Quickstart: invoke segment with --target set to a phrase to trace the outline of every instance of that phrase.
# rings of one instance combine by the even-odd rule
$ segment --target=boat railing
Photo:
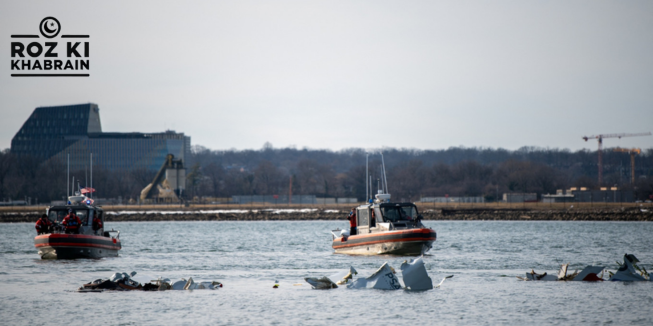
[[[104,233],[106,237],[112,237],[111,234],[112,233],[116,233],[116,236],[112,238],[119,239],[120,233],[120,232],[121,231],[112,229],[110,230],[104,232]]]

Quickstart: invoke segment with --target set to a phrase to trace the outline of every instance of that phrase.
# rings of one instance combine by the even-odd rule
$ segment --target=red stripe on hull
[[[54,243],[56,244],[47,243],[35,244],[36,249],[37,248],[44,247],[88,247],[101,248],[113,250],[119,250],[122,248],[119,246],[112,246],[99,244],[89,243],[66,243],[62,242],[60,243]]]
[[[345,248],[350,247],[370,245],[374,244],[383,243],[401,242],[422,241],[435,241],[437,237],[433,237],[431,238],[408,238],[398,239],[382,240],[362,242],[353,244],[337,245],[335,245],[336,240],[337,241],[342,238],[339,238],[335,240],[334,239],[334,243],[335,244],[331,246],[335,249]]]

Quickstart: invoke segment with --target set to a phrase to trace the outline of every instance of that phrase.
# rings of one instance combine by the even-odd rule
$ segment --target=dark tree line
[[[604,185],[597,185],[597,152],[584,150],[573,152],[569,150],[528,147],[513,151],[502,149],[453,147],[442,150],[383,149],[389,189],[395,200],[415,201],[424,196],[483,196],[488,200],[495,200],[497,195],[507,192],[555,193],[557,189],[567,189],[571,187],[593,187],[617,185],[623,189],[635,189],[639,198],[644,199],[653,193],[653,147],[636,156],[636,184],[630,183],[630,156],[626,153],[613,152],[608,149],[603,152],[604,172]],[[286,195],[291,187],[293,195],[315,195],[319,197],[354,197],[364,201],[366,190],[366,152],[360,148],[337,151],[287,148],[274,148],[267,143],[261,150],[235,150],[217,151],[198,146],[193,147],[192,166],[187,166],[187,197],[206,197],[223,198],[235,195]],[[49,161],[43,164],[30,157],[17,157],[6,150],[0,153],[0,199],[22,200],[27,197],[44,202],[62,199],[66,192],[66,168],[63,162]],[[108,198],[138,199],[142,189],[152,181],[156,171],[135,170],[129,171],[109,171],[95,166],[93,176],[93,185],[98,190],[97,197]],[[370,155],[371,188],[375,189],[382,178],[380,155]],[[89,183],[88,171],[70,171],[82,186]]]
[[[598,163],[597,152],[584,150],[573,152],[569,150],[528,147],[513,151],[502,149],[453,147],[442,150],[383,149],[390,193],[397,199],[416,200],[423,196],[483,196],[488,200],[495,200],[497,195],[508,192],[556,193],[556,190],[577,187],[597,188]],[[192,186],[189,190],[192,194],[216,197],[227,197],[233,195],[264,195],[287,194],[291,185],[293,194],[308,194],[331,197],[355,197],[363,201],[366,191],[365,168],[366,152],[361,149],[349,149],[338,151],[283,148],[276,149],[267,143],[261,150],[238,150],[217,151],[198,146],[194,148],[194,167],[191,172]],[[636,185],[630,183],[630,156],[625,153],[617,153],[606,149],[603,154],[604,174],[604,186],[617,185],[625,190],[637,187],[641,199],[653,193],[653,149],[649,149],[636,157]],[[381,179],[379,155],[370,156],[370,173],[373,179],[372,188],[377,190],[377,182]]]

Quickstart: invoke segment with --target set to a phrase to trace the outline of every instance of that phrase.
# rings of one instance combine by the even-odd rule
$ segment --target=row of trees
[[[495,200],[505,192],[518,192],[555,193],[557,189],[567,189],[574,186],[581,187],[597,188],[597,153],[585,150],[573,152],[566,150],[525,147],[514,152],[503,149],[453,148],[445,150],[424,151],[405,149],[383,149],[389,189],[395,198],[413,201],[423,196],[484,196],[488,200]],[[219,197],[227,197],[233,195],[264,195],[287,194],[291,186],[293,194],[310,194],[329,197],[356,197],[360,200],[365,199],[366,189],[365,173],[366,152],[360,148],[337,151],[286,148],[276,149],[267,143],[261,150],[234,151],[214,151],[198,146],[194,147],[194,165],[189,176],[189,190],[192,194]],[[625,189],[638,189],[642,199],[653,192],[653,149],[649,149],[637,157],[637,176],[645,178],[638,178],[635,185],[630,184],[630,158],[628,154],[605,151],[603,155],[605,184],[611,186],[616,184]],[[382,178],[380,169],[381,163],[380,156],[370,156],[370,172],[373,190]]]
[[[390,194],[397,200],[414,201],[423,196],[484,196],[489,201],[506,192],[555,193],[557,189],[566,189],[572,186],[597,188],[597,152],[575,151],[526,147],[515,151],[502,149],[456,148],[424,151],[405,149],[383,149]],[[215,151],[199,146],[193,148],[191,162],[187,175],[187,197],[230,197],[234,195],[286,195],[291,188],[294,195],[315,195],[319,197],[354,197],[364,201],[366,193],[366,152],[360,148],[336,151],[286,148],[277,150],[267,143],[261,150],[244,150]],[[66,164],[50,161],[44,164],[31,157],[17,157],[5,149],[0,154],[0,199],[21,199],[28,197],[43,202],[62,199],[66,192]],[[630,157],[624,153],[603,152],[605,185],[636,189],[641,200],[653,194],[653,149],[648,149],[637,157],[636,185],[630,184]],[[99,190],[97,196],[107,198],[137,199],[141,191],[154,177],[156,171],[137,170],[127,171],[109,171],[97,166],[93,174],[93,186]],[[369,163],[372,189],[376,189],[382,178],[380,155],[371,155]],[[74,171],[70,174],[83,186],[91,182],[87,171]]]

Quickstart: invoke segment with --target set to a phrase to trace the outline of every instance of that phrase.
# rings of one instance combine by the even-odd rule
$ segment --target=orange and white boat
[[[387,203],[378,197],[390,199],[390,194],[379,194],[375,202],[366,205],[362,205],[356,208],[357,228],[356,234],[352,235],[346,230],[332,230],[333,237],[332,246],[336,253],[359,255],[378,255],[382,254],[403,255],[421,255],[430,250],[437,237],[436,231],[423,225],[416,206],[411,203]]]
[[[94,214],[98,215],[104,226],[104,213],[102,208],[92,205],[92,202],[85,197],[81,196],[70,196],[68,205],[54,206],[48,208],[47,213],[48,217],[53,224],[52,230],[45,234],[37,235],[34,239],[34,244],[38,252],[42,259],[61,259],[94,258],[111,257],[118,256],[118,253],[121,248],[121,243],[119,238],[120,232],[114,230],[106,231],[102,228],[94,231],[92,225],[92,221]],[[62,221],[69,211],[73,211],[80,218],[81,222],[79,233],[71,234],[67,234],[61,224]]]
[[[435,230],[426,227],[421,223],[422,217],[413,203],[390,203],[391,195],[387,193],[387,182],[382,153],[381,155],[382,161],[379,190],[374,199],[369,199],[368,203],[356,207],[356,221],[357,229],[355,235],[346,230],[333,230],[332,248],[338,253],[357,255],[378,255],[382,254],[403,255],[421,255],[430,250],[437,237]],[[371,187],[369,173],[369,167],[367,167],[367,185],[368,199]]]

